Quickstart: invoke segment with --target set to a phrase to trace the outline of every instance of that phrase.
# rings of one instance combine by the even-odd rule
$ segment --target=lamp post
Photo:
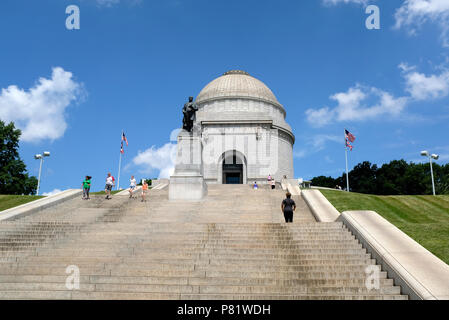
[[[38,184],[36,193],[37,197],[39,195],[40,181],[41,177],[41,173],[43,162],[44,157],[48,157],[50,156],[50,152],[46,151],[42,153],[44,154],[37,154],[33,157],[37,160],[40,160],[40,165],[38,179]]]
[[[421,156],[424,156],[429,158],[431,173],[432,183],[433,193],[434,197],[436,195],[434,179],[433,170],[432,159],[437,160],[439,159],[439,155],[435,154],[431,154],[427,151],[422,151],[421,154]]]

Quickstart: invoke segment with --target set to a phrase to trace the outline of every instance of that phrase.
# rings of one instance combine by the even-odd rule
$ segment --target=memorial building
[[[184,128],[178,136],[178,156],[174,175],[171,177],[170,188],[178,188],[173,184],[182,183],[182,180],[197,183],[202,180],[201,184],[240,184],[265,183],[269,174],[279,182],[283,177],[294,178],[293,161],[293,147],[295,140],[291,127],[286,122],[286,111],[271,90],[262,82],[243,71],[233,70],[225,73],[205,86],[194,100],[191,98],[184,108]],[[191,125],[185,125],[190,121]]]

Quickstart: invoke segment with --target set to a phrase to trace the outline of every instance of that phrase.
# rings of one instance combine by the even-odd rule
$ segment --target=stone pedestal
[[[202,153],[202,145],[200,136],[194,132],[189,132],[182,130],[178,136],[178,149],[174,174],[170,177],[169,196],[169,200],[201,200],[207,193],[207,186],[203,178]]]

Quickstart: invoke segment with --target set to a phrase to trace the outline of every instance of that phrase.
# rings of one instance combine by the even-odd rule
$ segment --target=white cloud
[[[401,7],[395,12],[396,23],[395,28],[407,28],[410,34],[416,34],[418,29],[426,22],[430,21],[438,23],[442,31],[441,38],[445,47],[449,47],[449,1],[445,0],[405,0]]]
[[[322,127],[334,122],[353,121],[364,121],[377,118],[384,116],[396,117],[402,115],[404,110],[408,103],[415,101],[419,101],[443,98],[449,96],[449,69],[444,69],[438,74],[427,75],[416,71],[416,67],[401,63],[398,67],[402,70],[405,81],[405,91],[411,95],[396,98],[391,94],[378,88],[362,86],[358,84],[344,92],[336,93],[329,98],[337,102],[337,106],[333,108],[326,106],[319,109],[309,109],[305,111],[307,120],[313,127]]]
[[[4,121],[8,122],[13,121],[17,127],[22,130],[22,135],[21,140],[29,142],[35,142],[46,139],[54,140],[63,136],[67,127],[65,116],[65,110],[71,103],[80,99],[84,92],[82,84],[75,82],[72,78],[72,73],[66,71],[60,67],[52,68],[52,79],[40,78],[34,87],[28,90],[24,90],[14,85],[1,89],[0,98],[0,118]]]
[[[322,127],[328,124],[332,121],[333,116],[333,112],[331,111],[329,107],[324,107],[320,109],[310,109],[306,110],[306,114],[308,122],[314,126],[317,127]]]
[[[387,92],[373,87],[364,87],[360,85],[356,85],[347,91],[334,94],[329,98],[337,102],[337,106],[332,109],[328,107],[324,107],[320,109],[308,109],[306,112],[307,120],[312,126],[321,127],[335,121],[363,121],[387,115],[392,116],[397,116],[402,112],[406,105],[407,101],[405,97],[396,98]],[[369,99],[377,99],[376,103],[369,105],[363,103]]]
[[[398,67],[404,72],[410,72],[416,69],[416,67],[414,66],[410,66],[406,63],[400,63]]]
[[[133,160],[133,164],[143,167],[143,172],[149,174],[154,170],[159,170],[159,178],[169,178],[173,173],[175,165],[177,149],[177,144],[172,143],[168,143],[158,149],[154,146],[142,152],[140,150],[137,156]]]
[[[333,135],[320,134],[315,136],[310,140],[309,144],[312,145],[315,150],[319,151],[324,149],[327,142],[330,142],[343,143],[343,139],[341,136]]]
[[[343,144],[343,140],[342,136],[333,135],[325,134],[321,134],[308,138],[306,144],[307,148],[299,150],[294,150],[294,157],[300,159],[305,157],[316,153],[322,150],[324,150],[328,142],[341,143]]]
[[[331,157],[327,155],[327,156],[324,157],[324,159],[327,163],[332,164],[335,162]]]
[[[444,70],[438,75],[434,74],[430,75],[426,75],[422,73],[415,71],[416,67],[410,67],[403,63],[398,67],[404,71],[404,77],[406,81],[406,91],[410,93],[411,97],[416,100],[423,100],[436,99],[445,97],[449,95],[449,70]]]
[[[43,196],[51,196],[59,193],[63,191],[59,189],[53,189],[55,190],[45,193],[43,193]]]
[[[299,159],[303,158],[307,156],[307,151],[303,149],[304,150],[295,150],[293,153],[294,158],[298,158]]]

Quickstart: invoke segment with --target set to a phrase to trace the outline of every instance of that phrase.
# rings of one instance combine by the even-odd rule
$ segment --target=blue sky
[[[181,109],[189,95],[196,96],[206,84],[230,69],[243,69],[267,84],[287,110],[287,120],[296,135],[294,166],[296,177],[310,178],[319,175],[339,176],[344,170],[343,131],[345,127],[356,135],[355,149],[350,155],[350,166],[366,160],[379,164],[402,158],[408,161],[422,161],[418,153],[425,148],[441,155],[440,163],[449,163],[449,3],[441,0],[314,0],[302,1],[230,0],[226,1],[192,0],[155,1],[145,0],[3,0],[0,5],[0,31],[2,46],[0,53],[0,119],[15,122],[24,132],[19,151],[31,174],[37,175],[39,166],[33,155],[48,150],[53,154],[45,163],[42,178],[42,192],[79,187],[85,174],[93,175],[93,189],[102,190],[107,171],[117,176],[121,129],[125,130],[129,143],[123,159],[122,187],[131,174],[141,177],[156,177],[169,171],[175,146],[170,140],[171,131],[181,126]],[[381,30],[367,30],[365,7],[372,3],[380,8]],[[66,30],[66,6],[74,4],[80,8],[80,30]]]

